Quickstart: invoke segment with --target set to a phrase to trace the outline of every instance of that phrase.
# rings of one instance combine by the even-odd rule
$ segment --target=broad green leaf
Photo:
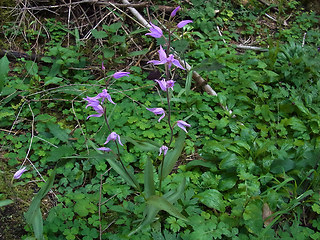
[[[128,56],[135,57],[133,56],[146,55],[144,54],[148,53],[149,49],[142,49],[144,50],[130,52],[128,55]]]
[[[72,156],[75,152],[73,148],[69,145],[63,145],[57,148],[53,148],[50,152],[48,157],[47,160],[49,162],[57,161],[57,159],[59,159],[63,157]]]
[[[263,105],[261,108],[261,113],[265,121],[269,122],[270,120],[269,112],[270,114],[269,106],[267,105]]]
[[[104,48],[102,51],[105,58],[111,58],[115,55],[115,51],[111,49],[107,48]]]
[[[134,175],[129,173],[128,169],[124,169],[121,163],[117,160],[112,159],[109,157],[106,159],[112,168],[125,180],[128,184],[137,189],[140,189],[139,183],[138,182],[134,176]]]
[[[189,41],[185,40],[186,39],[180,39],[182,40],[177,40],[171,43],[173,44],[171,44],[172,46],[175,50],[176,51],[180,53],[182,53],[186,51],[188,49],[189,45]]]
[[[262,203],[259,201],[251,201],[253,202],[249,202],[247,206],[246,206],[243,214],[243,218],[246,226],[249,232],[254,233],[258,233],[263,227],[262,208]]]
[[[193,160],[189,162],[186,165],[186,170],[189,170],[194,167],[203,167],[212,169],[212,171],[216,171],[217,169],[216,165],[214,163],[206,161],[200,160]]]
[[[159,152],[159,148],[162,146],[157,143],[151,140],[142,140],[134,139],[130,137],[123,137],[125,140],[133,144],[139,148],[140,149],[144,151],[150,151]]]
[[[218,190],[214,189],[209,189],[195,196],[203,203],[203,204],[210,208],[212,208],[222,212],[225,210],[225,204],[223,198],[223,196]]]
[[[0,207],[1,207],[14,203],[13,201],[9,199],[4,199],[6,200],[1,200],[0,203]]]
[[[170,203],[174,203],[175,202],[182,197],[182,196],[184,192],[186,183],[186,180],[185,177],[177,189],[173,191],[171,191],[165,194],[164,196]]]
[[[54,170],[49,178],[39,191],[35,196],[32,201],[28,210],[24,215],[26,219],[26,222],[32,226],[35,236],[38,240],[40,240],[44,239],[43,234],[43,222],[42,215],[40,209],[41,200],[45,197],[50,190],[53,184],[56,172],[56,168]]]
[[[7,75],[10,69],[9,67],[9,63],[10,63],[7,57],[5,56],[0,59],[0,93],[1,93],[6,81]]]
[[[38,66],[36,62],[32,61],[26,61],[25,65],[26,69],[28,72],[28,74],[32,75],[36,75],[38,72]]]
[[[163,197],[159,196],[153,195],[147,201],[148,204],[155,207],[160,210],[163,210],[167,212],[173,216],[181,219],[185,221],[188,221],[188,219],[179,212],[168,200]]]
[[[56,84],[60,82],[63,81],[63,78],[57,77],[49,77],[49,76],[44,79],[45,84],[43,85]]]
[[[128,234],[129,238],[131,236],[142,229],[144,227],[148,225],[153,222],[155,218],[159,211],[159,209],[158,208],[154,206],[148,205],[146,208],[146,213],[145,217],[140,225],[134,230]]]
[[[61,127],[57,124],[51,123],[47,123],[47,127],[49,128],[50,132],[51,133],[57,138],[62,141],[65,142],[67,142],[69,137],[67,132],[66,131],[66,130],[59,128]]]
[[[123,23],[122,22],[118,22],[110,25],[102,25],[103,29],[110,32],[114,33],[120,29]]]
[[[160,176],[163,181],[170,173],[175,165],[177,161],[180,156],[184,146],[184,143],[186,135],[184,131],[180,131],[180,133],[177,139],[176,138],[175,146],[173,150],[169,150],[166,155],[163,162],[161,164],[163,164],[163,168],[160,166]],[[164,169],[163,170],[161,173],[161,169]]]
[[[144,175],[144,185],[146,198],[148,198],[153,195],[155,195],[155,188],[154,181],[153,166],[151,160],[148,158],[146,161]]]
[[[204,71],[208,72],[218,70],[224,67],[224,66],[217,61],[217,60],[209,58],[205,59],[197,66],[192,70],[199,72],[200,71]]]
[[[108,33],[104,31],[99,31],[95,29],[94,28],[91,32],[93,37],[97,39],[100,39],[108,37]]]
[[[293,160],[289,159],[278,159],[273,161],[270,167],[270,171],[275,174],[284,173],[282,172],[287,172],[295,168],[295,162]]]
[[[236,176],[228,176],[226,177],[222,177],[224,178],[220,179],[218,187],[219,191],[225,191],[230,189],[234,187],[238,179]]]

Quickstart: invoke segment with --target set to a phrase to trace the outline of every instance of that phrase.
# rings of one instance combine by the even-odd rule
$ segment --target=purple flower
[[[155,38],[161,38],[163,36],[163,32],[162,31],[159,27],[155,25],[150,22],[151,28],[150,26],[149,31],[151,32],[144,35],[149,35]]]
[[[160,88],[164,91],[167,91],[168,88],[171,88],[173,90],[174,85],[175,81],[171,80],[166,81],[163,79],[161,80],[154,80],[159,84]]]
[[[118,79],[125,76],[129,76],[130,72],[117,72],[113,74],[113,78]]]
[[[158,122],[160,122],[162,118],[163,119],[165,116],[165,112],[163,108],[146,108],[147,110],[152,112],[156,115],[162,114],[162,115],[158,120]]]
[[[105,71],[104,62],[102,62],[101,67],[103,71]]]
[[[167,90],[169,88],[171,88],[173,90],[174,85],[175,81],[171,80],[168,80],[166,83]]]
[[[176,122],[178,127],[185,131],[187,134],[187,131],[185,127],[190,127],[192,126],[184,121],[180,120],[179,120]]]
[[[97,150],[109,152],[111,151],[111,149],[106,147],[101,147],[97,149]]]
[[[100,96],[90,97],[87,96],[87,97],[83,99],[86,100],[88,103],[89,104],[85,107],[88,108],[90,106],[95,106],[100,104],[99,97]]]
[[[189,23],[192,23],[194,21],[190,20],[184,20],[180,22],[177,24],[177,25],[178,28],[182,28],[183,27]]]
[[[110,103],[115,104],[112,100],[110,94],[109,95],[106,89],[102,89],[104,90],[96,96],[102,99],[102,103],[106,98]]]
[[[92,106],[93,108],[98,114],[93,114],[88,116],[87,119],[89,119],[91,117],[100,117],[104,114],[104,110],[102,106],[100,105],[96,105]]]
[[[86,108],[91,107],[98,113],[96,114],[94,114],[87,117],[87,119],[91,117],[100,117],[104,114],[104,110],[101,104],[102,103],[103,103],[105,99],[106,99],[113,104],[115,104],[112,100],[110,94],[109,95],[106,89],[103,90],[103,91],[96,96],[94,97],[88,97],[84,98],[88,103],[86,107]]]
[[[174,17],[179,10],[180,8],[180,6],[179,6],[172,11],[170,16],[173,17]]]
[[[25,166],[24,168],[23,166],[23,168],[19,170],[14,174],[13,178],[15,179],[19,179],[22,175],[23,173],[27,171]]]
[[[162,153],[163,150],[164,157],[167,153],[168,149],[168,147],[164,145],[160,147],[159,152],[160,152],[159,155],[159,157]]]
[[[111,141],[116,141],[116,139],[119,143],[119,144],[123,146],[122,142],[121,144],[120,136],[114,132],[112,132],[107,138],[106,142],[103,144],[107,144],[109,141],[113,140]]]
[[[148,63],[153,63],[155,65],[159,65],[163,64],[168,63],[169,70],[171,68],[172,64],[181,69],[185,70],[179,62],[178,60],[174,59],[174,57],[171,53],[167,58],[167,56],[161,45],[160,46],[160,50],[158,51],[159,55],[159,57],[160,61],[156,60],[152,60],[147,62]]]

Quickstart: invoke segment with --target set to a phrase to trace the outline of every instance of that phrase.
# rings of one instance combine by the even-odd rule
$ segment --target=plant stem
[[[124,170],[128,176],[132,181],[134,184],[134,181],[129,173],[126,168],[121,159],[120,155],[120,151],[119,146],[117,141],[115,141],[116,146],[117,150],[117,158],[119,161]],[[104,113],[103,115],[107,126],[110,132],[111,134],[112,132],[112,130],[109,123],[106,113],[106,107],[104,107]],[[139,186],[136,186],[138,191],[142,194],[143,194]]]

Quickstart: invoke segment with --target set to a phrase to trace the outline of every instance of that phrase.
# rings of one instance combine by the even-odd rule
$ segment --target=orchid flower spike
[[[179,28],[182,28],[189,23],[192,23],[194,21],[190,20],[184,20],[180,22],[177,24],[178,29]]]
[[[184,121],[180,120],[179,119],[176,123],[178,127],[185,131],[187,133],[188,133],[185,127],[190,127],[192,126]]]
[[[117,140],[119,144],[123,146],[122,142],[121,144],[120,136],[114,132],[112,132],[107,138],[106,142],[103,144],[107,144],[109,141],[113,140],[111,141],[115,141]]]
[[[161,38],[163,36],[163,32],[162,31],[159,27],[155,25],[150,22],[151,28],[150,26],[149,31],[151,32],[144,35],[149,35],[155,38]]]
[[[163,119],[165,116],[165,112],[163,108],[146,108],[147,110],[152,112],[156,115],[162,114],[162,115],[158,120],[158,122],[160,122],[162,118]]]
[[[19,170],[14,174],[13,178],[15,179],[19,179],[22,175],[23,173],[27,171],[25,166],[24,168],[23,166],[23,168]]]

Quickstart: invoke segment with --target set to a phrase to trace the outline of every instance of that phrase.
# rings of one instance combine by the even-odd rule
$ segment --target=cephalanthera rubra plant
[[[183,27],[187,24],[193,22],[190,20],[184,20],[168,30],[168,38],[164,37],[162,29],[151,23],[150,32],[145,34],[155,38],[164,38],[166,42],[164,48],[160,45],[159,54],[159,60],[152,60],[148,62],[154,65],[164,65],[164,71],[163,78],[155,80],[162,91],[164,91],[167,99],[165,108],[146,108],[146,110],[160,116],[158,122],[162,121],[166,118],[168,128],[170,133],[168,137],[168,143],[158,147],[161,163],[158,167],[159,186],[155,186],[154,175],[154,165],[149,158],[145,164],[144,179],[144,188],[140,186],[130,166],[126,166],[121,158],[120,149],[124,145],[121,141],[121,137],[115,132],[118,130],[110,128],[109,119],[107,115],[110,104],[116,104],[108,92],[108,84],[111,78],[116,79],[129,76],[130,72],[117,72],[111,76],[106,82],[106,89],[103,89],[97,96],[83,98],[88,102],[86,108],[91,107],[96,113],[88,116],[87,119],[94,117],[102,117],[108,128],[109,134],[104,144],[104,146],[97,149],[108,153],[106,159],[113,169],[131,186],[139,192],[146,202],[145,216],[140,225],[133,231],[129,235],[133,234],[152,222],[161,209],[176,217],[187,221],[187,218],[180,213],[173,205],[183,194],[185,186],[185,179],[177,189],[167,192],[163,192],[162,185],[163,181],[171,172],[183,149],[184,142],[188,127],[192,126],[183,120],[172,122],[171,115],[171,110],[170,91],[174,91],[175,82],[171,78],[171,73],[174,66],[185,71],[184,67],[170,52],[170,45],[172,33],[178,29]],[[178,7],[172,11],[169,21],[169,27],[174,25],[173,19],[181,7]],[[175,141],[175,146],[172,146],[174,135],[173,128],[176,126],[182,130]],[[109,148],[107,144],[111,141],[115,142],[115,149]],[[102,68],[104,69],[103,63]]]

